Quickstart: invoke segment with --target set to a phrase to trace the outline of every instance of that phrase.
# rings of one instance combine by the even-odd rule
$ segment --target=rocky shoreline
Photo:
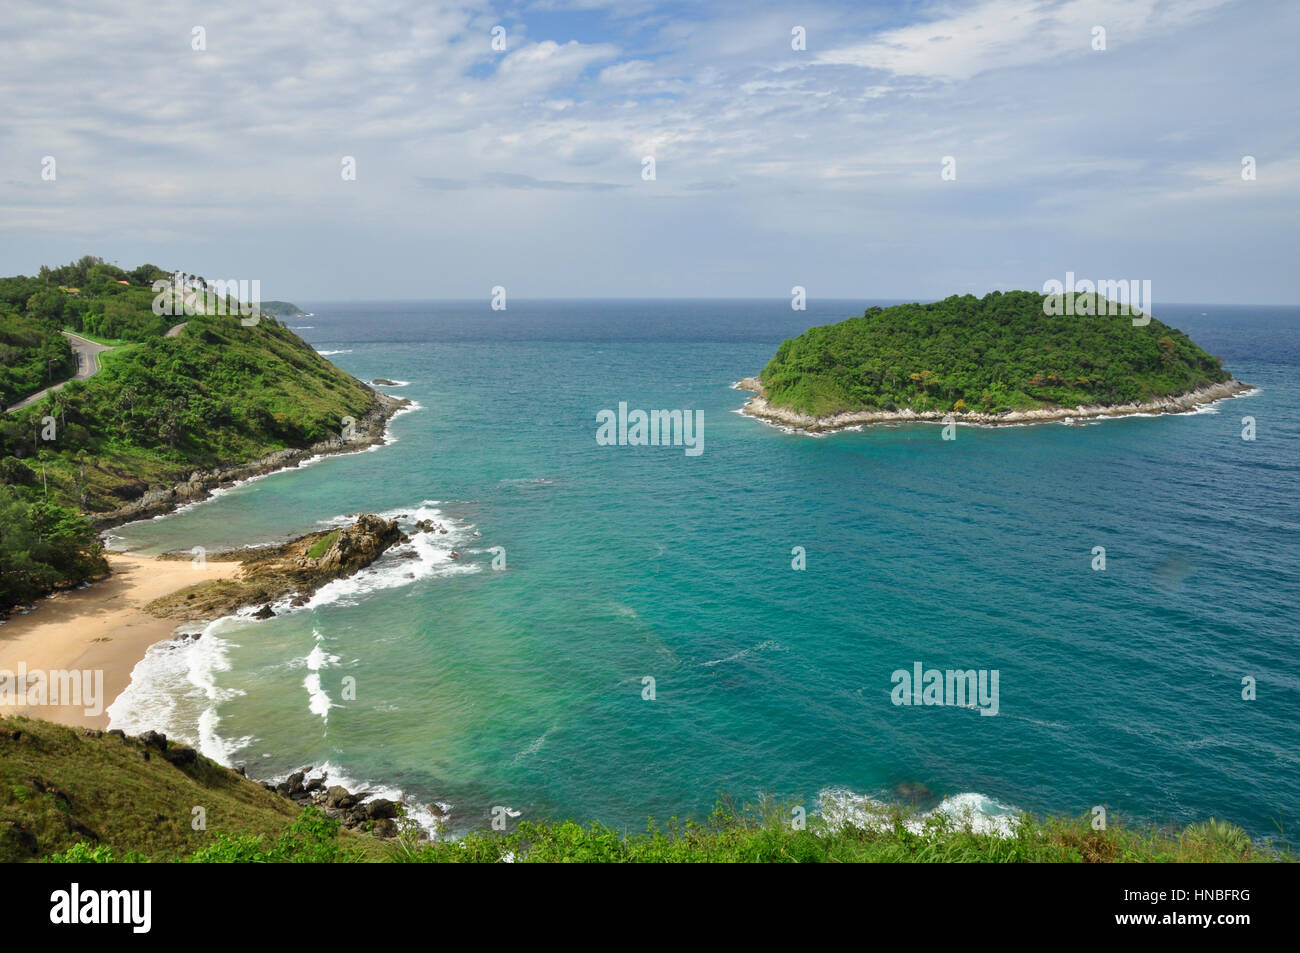
[[[205,555],[205,559],[217,562],[237,562],[241,564],[238,577],[200,582],[149,603],[145,610],[155,617],[189,621],[211,621],[249,607],[261,606],[255,618],[270,618],[276,615],[273,604],[291,597],[293,607],[303,606],[320,587],[336,579],[348,577],[372,564],[389,549],[411,538],[401,530],[397,521],[372,514],[359,514],[352,525],[310,533],[283,544]],[[188,553],[162,555],[159,559],[191,559]],[[417,524],[417,532],[434,532],[433,528]]]
[[[146,608],[153,615],[164,618],[207,621],[261,604],[254,618],[269,618],[276,615],[272,604],[292,596],[291,606],[303,606],[315,591],[332,580],[350,576],[372,564],[390,548],[410,540],[396,521],[371,514],[359,514],[351,525],[307,534],[282,545],[210,555],[216,561],[236,560],[242,564],[239,578],[204,582],[150,603]],[[261,781],[262,786],[302,806],[313,805],[348,829],[362,831],[385,840],[404,833],[398,822],[414,808],[365,791],[350,791],[340,785],[326,785],[327,773],[311,778],[311,765],[280,782]],[[151,730],[137,739],[145,746],[155,748],[168,760],[182,767],[198,755],[186,745],[169,747],[165,735]],[[445,526],[423,519],[414,525],[415,533],[447,533]],[[425,807],[436,823],[448,816],[438,804]],[[417,823],[411,830],[416,836],[426,836],[425,825]],[[176,635],[177,640],[198,639],[201,633]],[[231,769],[247,778],[246,767],[241,764]],[[158,558],[190,559],[189,553]]]
[[[411,401],[374,391],[372,407],[353,426],[353,437],[335,436],[304,449],[285,449],[252,461],[192,472],[188,480],[171,486],[150,489],[139,498],[108,512],[86,514],[93,527],[101,530],[137,520],[146,519],[171,512],[181,506],[207,499],[215,489],[229,487],[239,482],[294,466],[312,457],[356,451],[385,442],[388,422],[397,412],[410,405]]]
[[[340,785],[326,785],[327,771],[314,778],[308,778],[314,767],[308,766],[279,783],[257,782],[265,789],[303,807],[313,805],[326,815],[338,820],[343,828],[369,834],[381,839],[394,839],[405,832],[398,822],[404,817],[410,818],[411,806],[380,797],[369,791],[350,791]],[[191,770],[203,761],[213,769],[224,769],[221,765],[202,755],[192,746],[168,740],[164,733],[151,730],[137,736],[130,736],[120,729],[83,729],[88,737],[117,736],[124,744],[136,747],[144,761],[157,756],[183,771]],[[448,816],[438,804],[426,807],[436,824]],[[427,832],[417,820],[415,827],[406,826],[410,836],[427,837]],[[224,768],[247,779],[246,767],[242,764],[231,768]],[[18,732],[9,732],[10,737],[18,737]],[[92,838],[98,839],[93,831],[88,831]]]
[[[1096,405],[1071,408],[1046,408],[990,414],[975,412],[929,411],[919,412],[908,409],[892,411],[878,410],[845,412],[819,417],[771,405],[759,377],[749,377],[736,382],[733,388],[757,393],[741,409],[742,413],[771,424],[809,433],[828,433],[864,425],[905,422],[942,422],[950,416],[954,422],[986,426],[1015,425],[1082,419],[1117,417],[1138,414],[1187,412],[1197,407],[1253,391],[1254,387],[1234,379],[1200,388],[1180,395],[1120,405]]]
[[[303,806],[314,805],[323,813],[338,820],[344,828],[366,832],[381,839],[393,839],[403,832],[397,821],[405,815],[409,817],[410,807],[365,791],[352,792],[340,785],[327,785],[328,773],[323,771],[318,777],[309,777],[314,767],[309,766],[291,774],[286,780],[277,784],[262,782],[263,787]],[[439,805],[433,804],[425,808],[432,816],[435,822],[442,822],[447,815]],[[423,829],[416,823],[415,836],[425,836]],[[242,775],[245,769],[241,766],[234,769]]]

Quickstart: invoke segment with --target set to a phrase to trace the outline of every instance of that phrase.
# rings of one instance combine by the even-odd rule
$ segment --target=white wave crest
[[[977,793],[969,792],[947,797],[931,811],[909,819],[904,823],[908,830],[917,834],[924,834],[926,820],[938,816],[948,819],[958,828],[976,833],[1007,837],[1013,836],[1021,812]],[[895,807],[881,800],[842,789],[826,789],[819,796],[818,812],[832,830],[853,827],[869,830],[880,830],[893,826]]]

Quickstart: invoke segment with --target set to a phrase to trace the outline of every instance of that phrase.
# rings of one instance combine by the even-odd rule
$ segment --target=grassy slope
[[[163,759],[156,750],[146,762],[140,743],[108,735],[97,738],[81,730],[19,717],[0,719],[0,861],[30,859],[65,849],[79,841],[102,842],[158,860],[206,846],[212,835],[191,830],[191,808],[205,806],[208,827],[274,835],[286,828],[299,812],[284,799],[204,758],[184,771]],[[15,731],[21,733],[17,741],[8,736]]]
[[[182,335],[129,345],[103,355],[103,370],[88,381],[69,384],[63,391],[11,417],[6,450],[26,455],[30,466],[44,465],[53,497],[77,506],[84,488],[86,510],[108,510],[156,485],[181,481],[197,468],[254,459],[277,450],[308,445],[342,430],[342,416],[361,417],[373,404],[368,388],[318,355],[310,346],[273,319],[264,317],[257,327],[244,327],[235,316],[195,316]],[[26,440],[46,413],[60,418],[59,438],[51,444]],[[31,460],[34,447],[41,460]]]
[[[871,309],[862,317],[812,329],[782,344],[761,375],[771,404],[819,416],[855,410],[977,411],[995,413],[1016,409],[1123,403],[1182,393],[1229,378],[1217,359],[1205,353],[1184,334],[1152,318],[1146,326],[1134,326],[1130,316],[1044,315],[1044,295],[1032,292],[996,292],[979,299],[967,295],[925,305],[911,304]]]
[[[1231,825],[1194,825],[1184,830],[1128,829],[1112,822],[1107,831],[1093,831],[1087,819],[1025,820],[1012,838],[974,834],[951,822],[931,819],[919,833],[905,823],[914,818],[902,810],[877,829],[826,830],[811,816],[806,830],[791,830],[790,813],[772,803],[751,810],[720,809],[703,825],[675,825],[630,836],[607,827],[571,822],[524,823],[510,833],[479,831],[458,842],[419,843],[407,840],[385,843],[344,830],[204,758],[185,768],[175,766],[137,740],[101,735],[25,718],[0,719],[0,861],[34,860],[70,850],[88,860],[80,844],[98,849],[103,859],[274,861],[295,860],[392,860],[410,862],[578,861],[589,862],[1223,862],[1292,860],[1287,852],[1252,844]],[[206,807],[208,831],[191,830],[192,807]]]

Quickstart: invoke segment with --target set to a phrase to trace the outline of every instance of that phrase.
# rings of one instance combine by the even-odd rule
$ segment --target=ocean
[[[1300,709],[1296,609],[1300,602],[1300,308],[1167,305],[1156,316],[1187,333],[1257,391],[1189,414],[995,428],[960,427],[951,441],[933,424],[882,426],[818,437],[786,432],[736,413],[747,396],[731,384],[760,371],[782,339],[888,301],[812,301],[799,313],[784,300],[515,301],[496,313],[483,302],[304,303],[312,316],[285,321],[330,360],[362,379],[391,378],[418,407],[392,420],[390,445],[255,479],[176,514],[114,529],[113,546],[146,552],[229,548],[285,539],[367,511],[444,526],[351,579],[326,586],[305,608],[268,620],[222,619],[200,639],[154,646],[110,711],[112,727],[161,730],[264,779],[311,765],[337,780],[448,807],[451,832],[485,825],[499,806],[521,819],[577,818],[640,831],[648,818],[705,818],[721,797],[748,804],[766,795],[813,810],[856,812],[907,795],[925,810],[971,807],[992,824],[1012,810],[1081,816],[1102,805],[1110,816],[1169,825],[1226,817],[1258,837],[1276,836],[1300,808]],[[703,448],[597,444],[597,414],[620,407],[699,412]],[[896,705],[894,672],[923,668],[998,673],[997,715],[966,705]],[[1244,416],[1255,418],[1255,440],[1242,439]]]

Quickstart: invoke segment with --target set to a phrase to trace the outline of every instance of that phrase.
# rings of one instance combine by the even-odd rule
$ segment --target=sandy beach
[[[144,555],[108,554],[111,576],[90,586],[38,600],[36,608],[27,615],[16,614],[0,627],[0,672],[18,673],[21,662],[27,671],[76,670],[102,673],[103,694],[97,707],[104,710],[127,687],[132,671],[150,645],[172,637],[179,624],[173,619],[157,619],[143,610],[153,600],[199,582],[235,576],[239,563],[208,560],[204,569],[195,569],[189,560],[161,560]],[[68,725],[106,729],[106,713],[88,714],[83,706],[57,705],[30,706],[7,703],[0,705],[0,715],[23,714]]]

